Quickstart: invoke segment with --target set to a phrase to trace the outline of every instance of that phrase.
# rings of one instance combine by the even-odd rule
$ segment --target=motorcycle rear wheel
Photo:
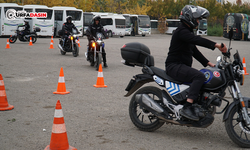
[[[163,105],[162,98],[162,94],[160,89],[152,86],[146,86],[148,87],[144,87],[137,91],[133,96],[130,102],[129,108],[129,112],[130,118],[133,123],[139,130],[151,132],[156,130],[160,128],[164,123],[163,121],[159,121],[161,120],[149,111],[144,108],[143,108],[136,102],[135,97],[136,94],[145,94],[149,95],[152,99],[161,105],[162,103]]]
[[[241,147],[248,148],[250,148],[250,128],[246,126],[241,113],[241,109],[236,105],[237,106],[234,106],[229,114],[229,116],[227,120],[225,122],[225,127],[228,135],[232,141]],[[250,101],[248,101],[248,111],[249,113],[250,112]],[[248,113],[248,114],[249,116],[250,114]]]
[[[17,41],[17,37],[12,36],[12,37],[9,38],[9,42],[11,43],[15,43]]]
[[[32,39],[32,43],[35,43],[37,40],[37,36],[35,35],[31,35]]]

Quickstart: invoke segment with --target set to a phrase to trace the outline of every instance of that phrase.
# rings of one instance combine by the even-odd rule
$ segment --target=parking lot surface
[[[200,128],[192,128],[167,124],[154,132],[144,132],[137,129],[132,123],[129,117],[128,108],[131,97],[123,97],[126,93],[125,89],[131,78],[135,75],[141,73],[141,67],[132,67],[126,66],[121,63],[122,58],[120,52],[120,48],[125,44],[131,42],[139,42],[147,45],[150,49],[155,61],[155,66],[164,69],[164,65],[171,39],[171,35],[154,34],[149,36],[144,37],[138,36],[134,37],[126,36],[122,38],[115,37],[105,40],[105,47],[107,55],[107,60],[108,68],[103,68],[104,83],[109,87],[105,88],[96,88],[92,86],[96,84],[98,72],[87,62],[84,54],[87,48],[87,41],[86,37],[80,37],[80,51],[78,57],[73,57],[72,53],[61,55],[57,46],[58,42],[58,38],[54,38],[54,49],[49,49],[50,45],[50,38],[38,38],[34,46],[29,46],[29,42],[22,42],[18,41],[14,44],[10,44],[11,49],[5,49],[7,38],[0,38],[0,74],[2,74],[5,85],[8,103],[15,106],[13,110],[5,111],[0,111],[0,150],[43,150],[50,142],[56,102],[60,100],[67,132],[69,144],[79,150],[167,150],[183,149],[187,150],[200,149],[204,150],[217,149],[223,150],[236,149],[241,149],[231,141],[227,134],[222,120],[223,114],[216,115],[214,123],[210,126],[204,129]],[[250,64],[249,41],[232,41],[232,55],[237,48],[241,56],[246,58],[247,71],[250,72]],[[63,95],[52,94],[57,90],[60,67],[63,67],[66,88],[71,94]],[[221,54],[217,48],[214,52],[205,48],[199,47],[200,50],[211,62],[216,63],[216,57]],[[240,88],[243,96],[250,97],[249,89],[250,83],[250,76],[246,76],[244,86]],[[221,37],[213,37],[207,36],[208,39],[228,45],[228,39]],[[194,59],[193,67],[200,69],[204,68]],[[156,82],[149,85],[157,86]],[[227,92],[227,98],[231,98]]]

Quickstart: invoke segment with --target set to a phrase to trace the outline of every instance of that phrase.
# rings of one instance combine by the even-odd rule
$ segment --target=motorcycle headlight
[[[96,43],[94,41],[92,44],[92,47],[95,47],[96,45]]]
[[[72,40],[75,38],[72,36],[69,38]]]

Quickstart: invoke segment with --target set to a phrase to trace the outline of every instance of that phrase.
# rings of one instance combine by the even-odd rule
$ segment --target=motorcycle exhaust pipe
[[[168,112],[165,111],[162,107],[146,94],[137,94],[135,97],[135,101],[141,105],[139,106],[141,106],[145,108],[149,111],[156,115],[157,116],[161,118],[164,117],[166,119],[172,119],[171,115],[170,117],[168,113]]]
[[[58,44],[58,47],[61,51],[65,52],[60,44]]]

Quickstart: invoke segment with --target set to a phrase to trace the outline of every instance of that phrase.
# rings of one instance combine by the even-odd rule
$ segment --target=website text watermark
[[[31,12],[21,11],[17,11],[14,9],[10,9],[6,11],[6,17],[8,20],[12,20],[22,18],[47,18],[47,13],[45,12]]]

